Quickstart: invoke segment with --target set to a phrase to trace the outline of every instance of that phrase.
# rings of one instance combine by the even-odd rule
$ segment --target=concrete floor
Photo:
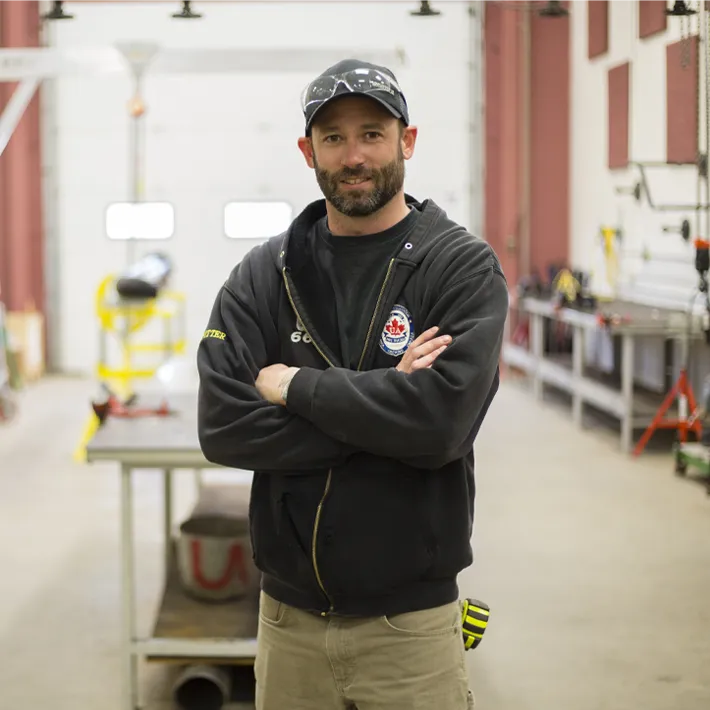
[[[462,576],[462,594],[487,600],[492,608],[492,624],[480,649],[469,654],[472,683],[481,710],[708,710],[710,702],[710,500],[698,484],[674,478],[670,456],[650,454],[634,461],[620,454],[615,434],[602,431],[580,432],[573,427],[568,410],[538,406],[516,385],[504,384],[481,434],[478,452],[477,563]],[[23,393],[21,418],[0,431],[0,687],[0,710],[30,708],[119,710],[118,476],[113,465],[78,465],[70,459],[86,417],[94,386],[83,380],[47,379]],[[161,577],[161,518],[160,477],[146,473],[136,483],[141,630],[150,624]],[[168,709],[170,675],[163,666],[151,666],[142,676],[147,710]],[[178,479],[176,514],[185,514],[192,500],[193,478],[187,472]]]

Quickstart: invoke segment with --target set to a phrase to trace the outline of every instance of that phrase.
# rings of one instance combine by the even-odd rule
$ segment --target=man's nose
[[[359,141],[349,141],[346,145],[346,147],[342,162],[346,166],[350,168],[359,167],[365,163],[365,158]]]

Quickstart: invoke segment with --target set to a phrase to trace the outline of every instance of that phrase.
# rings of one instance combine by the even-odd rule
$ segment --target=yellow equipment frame
[[[159,367],[174,356],[184,354],[186,349],[185,294],[170,290],[163,291],[155,298],[138,301],[114,300],[109,295],[115,292],[116,275],[109,275],[101,281],[96,293],[95,308],[99,324],[99,356],[96,368],[97,379],[124,401],[134,395],[134,381],[140,379],[149,379],[154,377]],[[85,426],[80,443],[75,452],[74,459],[78,461],[86,461],[86,446],[95,433],[100,423],[94,412]],[[135,342],[135,335],[154,319],[161,319],[163,324],[163,339],[159,342]],[[120,349],[120,364],[114,365],[108,362],[108,340],[111,335],[117,337]],[[155,366],[134,366],[134,356],[139,353],[155,353],[161,356]],[[174,326],[177,320],[177,332]]]

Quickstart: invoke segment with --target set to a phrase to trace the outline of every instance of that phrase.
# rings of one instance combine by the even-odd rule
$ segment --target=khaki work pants
[[[320,617],[279,602],[261,592],[256,663],[256,710],[472,710],[475,700],[469,688],[461,629],[460,607],[458,602],[427,610],[386,617],[358,619],[338,617]]]

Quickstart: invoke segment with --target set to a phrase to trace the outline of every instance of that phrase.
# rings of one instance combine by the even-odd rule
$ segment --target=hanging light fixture
[[[564,8],[559,0],[549,0],[545,6],[538,11],[539,16],[553,18],[566,17],[569,15],[569,11],[565,8]]]
[[[670,9],[666,7],[665,12],[666,15],[671,16],[683,17],[697,14],[696,10],[690,8],[685,0],[675,0],[672,8]]]
[[[188,0],[184,0],[182,3],[182,7],[180,12],[174,13],[172,15],[173,18],[180,19],[198,19],[202,17],[202,15],[198,13],[194,13],[191,8],[191,2]]]
[[[55,20],[74,19],[73,15],[65,13],[63,9],[63,1],[55,0],[52,4],[52,6],[50,10],[42,16],[43,19],[48,20]]]
[[[413,16],[429,17],[441,15],[441,12],[432,8],[430,2],[427,0],[421,0],[420,6],[417,10],[409,12]]]
[[[535,12],[541,17],[569,17],[569,10],[563,6],[561,0],[548,0],[545,2],[542,0],[530,0],[526,3],[521,0],[483,0],[483,2],[494,7],[498,7],[504,10],[512,10],[515,12]]]

